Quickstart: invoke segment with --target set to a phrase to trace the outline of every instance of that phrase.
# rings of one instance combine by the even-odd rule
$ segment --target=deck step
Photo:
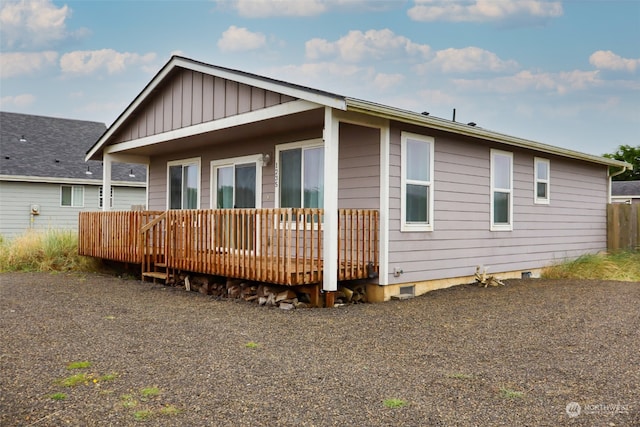
[[[168,274],[164,272],[146,272],[142,273],[143,278],[144,277],[148,277],[156,279],[167,280],[168,276]]]

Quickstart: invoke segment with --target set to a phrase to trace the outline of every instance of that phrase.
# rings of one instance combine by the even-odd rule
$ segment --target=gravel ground
[[[138,425],[179,426],[556,426],[560,425],[613,426],[640,426],[640,283],[536,280],[507,281],[505,287],[487,288],[466,285],[433,292],[410,300],[327,309],[279,310],[242,302],[224,301],[179,289],[97,274],[10,273],[0,275],[0,410],[1,426],[119,426]],[[60,384],[61,379],[84,373],[88,382],[71,387]],[[406,406],[391,409],[383,404],[386,399],[402,399]],[[66,369],[69,362],[90,361],[90,368]],[[64,400],[53,400],[54,393],[64,393]],[[146,388],[158,393],[145,397]]]

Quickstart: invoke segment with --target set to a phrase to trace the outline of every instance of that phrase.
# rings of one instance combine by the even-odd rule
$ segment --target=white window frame
[[[501,150],[491,149],[490,154],[490,225],[490,231],[513,231],[513,212],[514,198],[513,185],[514,163],[513,153]],[[496,188],[494,184],[495,168],[495,157],[497,155],[509,158],[510,162],[509,187],[508,189]],[[494,192],[509,193],[509,221],[507,224],[494,222]]]
[[[401,225],[401,231],[406,232],[417,232],[434,231],[434,154],[435,138],[423,135],[406,132],[402,132],[401,135]],[[429,144],[429,177],[428,181],[416,180],[407,179],[407,160],[408,156],[407,149],[407,142],[408,138]],[[407,184],[419,185],[428,187],[428,201],[427,222],[408,222],[406,218],[406,190]]]
[[[166,176],[166,209],[170,211],[170,166],[185,166],[190,165],[195,163],[197,166],[197,200],[196,209],[200,209],[201,199],[201,157],[196,157],[194,158],[190,158],[171,161],[167,161]]]
[[[550,184],[551,180],[550,177],[551,173],[550,166],[550,160],[545,158],[534,157],[534,204],[550,204]],[[547,175],[546,179],[538,179],[538,169],[540,163],[546,164]],[[538,183],[546,183],[546,198],[542,198],[538,196]]]
[[[275,207],[280,209],[280,181],[279,183],[280,175],[279,173],[280,169],[280,152],[288,150],[301,148],[302,150],[306,149],[324,147],[324,141],[321,139],[314,139],[310,140],[307,140],[276,145],[275,150],[275,158],[274,162],[275,168],[274,175],[275,191]],[[304,159],[300,178],[302,180],[304,176]],[[304,206],[304,194],[302,193],[301,200]],[[301,191],[304,193],[304,186],[301,182]],[[323,187],[323,196],[325,190]],[[324,207],[324,200],[323,205]]]
[[[99,192],[98,196],[99,200],[99,208],[103,207],[103,196],[104,191],[103,186],[99,186]],[[112,185],[110,188],[110,208],[113,208],[114,198],[114,188]]]
[[[262,154],[253,155],[224,159],[210,161],[210,209],[216,209],[217,203],[217,169],[221,167],[233,167],[244,164],[255,163],[256,171],[256,186],[255,205],[257,209],[262,207],[262,180],[263,158]]]
[[[80,208],[84,207],[84,185],[60,185],[60,207],[69,208]],[[65,205],[61,202],[63,202],[63,197],[62,192],[65,187],[71,188],[71,205]],[[75,189],[81,189],[82,196],[79,205],[75,199]]]

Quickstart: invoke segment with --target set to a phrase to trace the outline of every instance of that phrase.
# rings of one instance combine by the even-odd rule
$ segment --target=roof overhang
[[[103,184],[102,180],[90,179],[67,178],[61,177],[45,177],[18,175],[0,175],[0,181],[21,182],[39,183],[58,184],[81,185],[92,185],[99,186]],[[111,186],[126,187],[131,187],[142,188],[146,187],[146,182],[122,181],[111,181]]]
[[[143,103],[164,81],[177,67],[257,87],[266,90],[280,93],[309,102],[342,110],[346,110],[346,99],[342,96],[289,83],[240,71],[208,64],[174,55],[154,77],[134,100],[114,122],[90,149],[85,156],[85,160],[98,160],[95,156],[101,152],[110,139]]]
[[[465,124],[422,114],[354,98],[346,98],[347,110],[377,116],[388,119],[420,126],[499,143],[507,145],[555,155],[614,167],[618,167],[631,170],[634,166],[625,162],[562,148],[525,139],[504,134]]]

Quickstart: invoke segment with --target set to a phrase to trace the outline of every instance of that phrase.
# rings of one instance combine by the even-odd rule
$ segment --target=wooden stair
[[[148,278],[152,279],[155,284],[157,280],[161,280],[166,283],[172,276],[169,272],[167,268],[167,263],[155,263],[153,266],[153,271],[142,272],[142,277],[144,282]]]

